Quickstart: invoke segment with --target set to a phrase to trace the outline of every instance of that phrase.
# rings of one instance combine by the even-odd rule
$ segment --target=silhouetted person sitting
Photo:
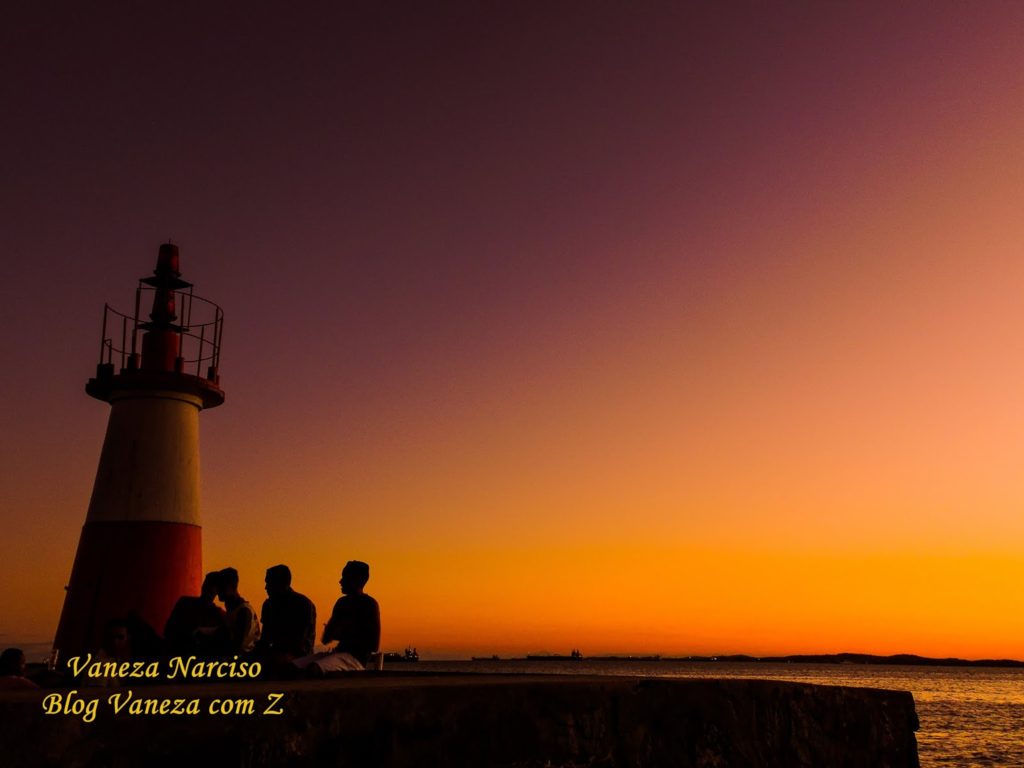
[[[101,645],[96,654],[96,661],[121,663],[125,662],[158,660],[162,654],[162,640],[151,627],[133,609],[123,618],[117,617],[109,619],[105,622]],[[103,677],[98,681],[94,679],[84,680],[82,684],[97,685],[117,685],[120,679]]]
[[[130,637],[132,649],[132,660],[157,660],[163,656],[164,646],[163,640],[153,627],[140,615],[136,609],[131,609],[127,614],[124,621]]]
[[[379,651],[380,637],[380,616],[378,602],[362,591],[369,578],[369,565],[360,561],[349,561],[342,571],[340,583],[343,596],[337,600],[330,619],[326,625],[321,640],[325,644],[337,641],[336,647],[330,652],[311,655],[295,661],[295,666],[314,676],[320,676],[326,673],[365,669],[371,655]]]
[[[218,646],[221,652],[228,656],[249,653],[254,649],[260,637],[260,624],[252,605],[240,595],[238,589],[239,577],[236,569],[230,567],[219,571],[218,596],[225,605],[226,612],[225,625],[218,633]]]
[[[112,619],[107,621],[104,629],[103,642],[100,652],[101,658],[118,662],[129,661],[133,658],[132,642],[128,626],[124,619]]]
[[[7,648],[0,655],[0,691],[21,690],[29,690],[39,688],[37,684],[28,678],[25,673],[27,668],[25,656],[22,650],[18,648]]]
[[[96,661],[121,663],[132,661],[135,657],[132,638],[128,623],[125,619],[113,618],[105,622],[101,646],[96,653]],[[98,678],[82,676],[78,684],[90,686],[118,686],[123,680],[118,677],[105,675]]]
[[[267,569],[265,582],[268,599],[263,603],[261,615],[262,634],[256,650],[272,664],[283,664],[312,653],[315,638],[316,612],[314,605],[307,597],[291,589],[291,572],[287,565],[277,565]]]
[[[188,656],[193,655],[204,657],[215,653],[214,637],[216,633],[226,623],[226,612],[214,603],[218,593],[220,577],[219,572],[211,572],[205,575],[200,596],[183,596],[178,599],[164,628],[164,640],[167,653],[171,656]]]

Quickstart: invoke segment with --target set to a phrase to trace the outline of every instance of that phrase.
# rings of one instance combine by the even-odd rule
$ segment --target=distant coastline
[[[478,662],[519,661],[550,661],[573,662],[588,661],[701,663],[706,662],[808,664],[859,664],[950,667],[1009,668],[1024,668],[1024,661],[1012,659],[992,659],[970,660],[952,657],[946,658],[934,658],[911,654],[880,655],[855,653],[819,654],[799,654],[779,656],[757,656],[742,654],[699,656],[686,656],[650,654],[610,654],[573,657],[569,654],[538,653],[522,656],[474,655],[469,660]],[[31,663],[39,664],[53,647],[51,642],[32,641],[19,643],[8,641],[2,645],[23,648]],[[465,657],[444,656],[436,658],[428,652],[425,660],[450,661],[466,660]]]
[[[525,657],[471,657],[475,661],[564,661],[673,662],[779,663],[790,664],[841,664],[909,666],[944,666],[1024,668],[1024,661],[1009,659],[993,659],[969,660],[958,658],[933,658],[910,654],[880,655],[853,653],[832,654],[805,654],[763,657],[741,654],[710,656],[613,655],[581,656],[550,654],[532,654]]]
[[[937,658],[925,657],[913,654],[900,654],[885,656],[851,653],[804,655],[795,655],[772,657],[756,657],[744,655],[736,655],[712,657],[675,657],[664,660],[679,661],[717,661],[755,663],[845,664],[861,664],[919,666],[958,666],[981,667],[1024,667],[1024,661],[1008,659],[995,659],[969,660],[957,658]]]

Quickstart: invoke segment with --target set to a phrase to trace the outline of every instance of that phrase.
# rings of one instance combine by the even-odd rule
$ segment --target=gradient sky
[[[22,4],[0,24],[4,270],[0,314],[6,375],[0,378],[1,643],[51,640],[87,505],[109,409],[82,391],[95,369],[103,302],[130,311],[137,279],[152,270],[159,242],[179,243],[184,277],[226,310],[221,376],[227,404],[201,416],[205,567],[237,566],[243,594],[258,605],[266,566],[285,561],[326,621],[346,559],[369,561],[387,650],[413,644],[430,657],[546,651],[698,653],[865,652],[1024,658],[1024,5],[1012,2],[868,4],[499,3],[163,4]]]

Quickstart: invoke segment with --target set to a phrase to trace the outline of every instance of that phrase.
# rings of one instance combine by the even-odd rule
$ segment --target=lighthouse
[[[169,243],[160,246],[155,271],[139,280],[132,316],[105,306],[97,371],[84,387],[88,395],[110,404],[109,418],[93,489],[65,597],[54,644],[55,654],[65,657],[101,647],[106,624],[134,613],[160,634],[178,596],[199,594],[202,577],[199,495],[199,412],[225,402],[218,377],[223,315],[219,306],[194,294],[191,284],[181,279],[178,247]],[[140,317],[140,309],[150,306],[148,317]]]

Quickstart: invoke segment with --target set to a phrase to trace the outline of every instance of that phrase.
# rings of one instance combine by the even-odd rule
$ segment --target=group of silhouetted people
[[[104,638],[103,655],[116,660],[181,656],[208,659],[242,657],[261,661],[264,670],[273,675],[305,674],[316,676],[338,671],[365,669],[380,647],[380,616],[378,603],[363,591],[369,577],[369,565],[360,561],[350,561],[343,568],[340,583],[343,595],[337,601],[322,634],[321,643],[337,643],[331,651],[314,654],[316,631],[316,608],[310,599],[291,588],[292,573],[286,564],[267,568],[265,582],[267,597],[258,616],[252,605],[238,592],[239,573],[231,567],[206,574],[199,596],[183,596],[178,599],[166,623],[162,639],[133,612],[126,619],[108,622]]]

